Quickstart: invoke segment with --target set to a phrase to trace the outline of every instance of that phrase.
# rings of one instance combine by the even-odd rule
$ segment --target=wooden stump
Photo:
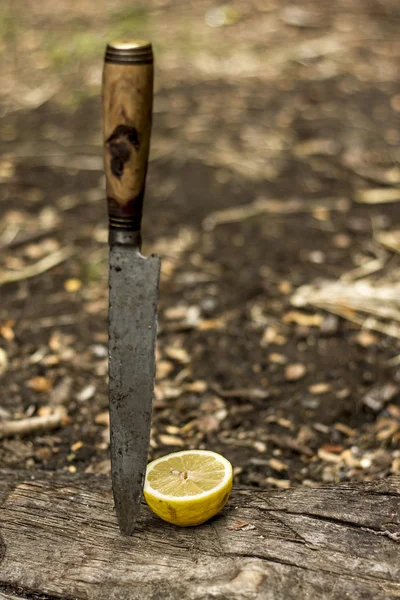
[[[195,528],[177,528],[161,521],[144,505],[136,530],[130,539],[119,534],[114,512],[109,478],[103,476],[0,472],[1,535],[0,546],[0,600],[40,599],[89,600],[167,600],[250,599],[283,600],[362,599],[387,600],[400,597],[400,477],[384,481],[279,491],[247,489],[234,489],[229,503],[221,514],[205,525]]]

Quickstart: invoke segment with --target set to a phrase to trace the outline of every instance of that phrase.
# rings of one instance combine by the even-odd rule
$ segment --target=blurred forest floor
[[[400,127],[399,42],[400,6],[396,0],[301,0],[251,0],[221,5],[210,0],[132,3],[100,0],[30,2],[3,0],[0,9],[0,135],[3,150],[0,161],[0,385],[0,467],[108,472],[107,355],[107,223],[103,181],[100,85],[104,47],[111,38],[128,36],[152,39],[157,63],[153,135],[143,229],[145,253],[158,252],[164,257],[160,296],[158,362],[151,458],[184,448],[210,448],[232,460],[237,483],[281,487],[378,478],[400,472],[400,393],[399,276]]]

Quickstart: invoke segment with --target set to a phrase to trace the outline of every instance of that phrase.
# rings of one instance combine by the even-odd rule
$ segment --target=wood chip
[[[167,320],[172,320],[174,321],[179,320],[183,320],[185,319],[187,314],[188,308],[187,306],[174,306],[166,309],[165,308],[164,314],[164,318]]]
[[[281,354],[277,353],[270,353],[268,357],[269,362],[275,364],[286,364],[288,361],[287,357]]]
[[[265,347],[271,344],[280,345],[284,345],[287,341],[287,337],[283,336],[278,328],[273,326],[269,326],[264,332],[260,342],[261,346]]]
[[[95,423],[99,425],[103,425],[104,426],[109,427],[110,421],[110,419],[109,410],[99,413],[95,416]]]
[[[357,433],[356,429],[351,428],[344,424],[340,423],[336,423],[333,428],[342,433],[348,437],[355,437]]]
[[[2,376],[7,371],[8,367],[8,357],[6,351],[2,348],[0,348],[0,376]]]
[[[238,521],[232,525],[228,525],[227,529],[232,531],[247,530],[251,530],[255,529],[255,526],[246,521]]]
[[[290,311],[283,316],[283,323],[294,323],[302,326],[313,327],[318,327],[322,324],[324,317],[318,314],[310,314],[304,313],[297,311]]]
[[[4,339],[8,341],[12,341],[14,339],[15,335],[14,331],[15,321],[13,320],[8,320],[0,325],[0,336],[4,338]]]
[[[366,393],[362,399],[363,403],[376,413],[383,409],[384,405],[395,397],[399,394],[400,390],[399,386],[391,382],[389,382],[383,385],[378,385],[373,387]]]
[[[400,474],[400,457],[394,459],[391,466],[391,470],[393,474]]]
[[[290,480],[278,479],[271,477],[266,477],[266,482],[276,487],[283,489],[289,489],[291,486]]]
[[[308,388],[308,389],[311,394],[316,395],[321,395],[326,393],[330,391],[331,389],[331,385],[327,383],[317,383],[312,385]]]
[[[92,384],[88,384],[90,385],[85,386],[81,391],[76,394],[76,399],[80,402],[85,402],[91,399],[94,395],[96,391],[96,386]]]
[[[179,427],[171,425],[169,425],[165,428],[167,433],[173,435],[178,434],[182,431],[181,430]]]
[[[376,336],[372,333],[370,331],[362,329],[355,337],[355,340],[358,345],[364,348],[367,348],[373,345],[377,344],[378,340],[377,336]]]
[[[355,195],[355,200],[360,203],[373,204],[389,203],[394,202],[400,201],[400,188],[373,188],[371,189],[367,189],[359,190]]]
[[[197,331],[211,331],[216,330],[218,331],[224,329],[226,325],[225,321],[221,319],[203,319],[198,323],[197,327]]]
[[[301,379],[306,375],[307,371],[306,366],[300,363],[292,363],[294,364],[287,365],[285,369],[285,376],[286,380],[291,381],[296,381]]]
[[[169,358],[181,364],[186,364],[190,363],[190,357],[187,351],[183,348],[179,348],[171,346],[164,347],[164,352],[167,356]]]
[[[271,458],[270,460],[269,458],[268,465],[274,470],[280,472],[288,470],[288,465],[287,465],[283,462],[275,458]]]
[[[162,360],[157,362],[156,371],[156,378],[160,380],[164,379],[170,375],[174,369],[174,364],[170,361],[164,360]]]
[[[183,386],[185,391],[191,393],[202,394],[206,392],[208,386],[207,385],[206,381],[200,380],[195,380],[197,381],[187,383]]]
[[[71,450],[72,452],[76,452],[77,451],[83,447],[83,442],[81,441],[77,441],[77,442],[71,445]]]
[[[379,441],[383,441],[391,439],[400,429],[400,424],[398,421],[390,419],[382,419],[379,425],[379,430],[376,435],[376,439]]]
[[[321,447],[321,448],[323,451],[336,454],[340,454],[344,449],[342,445],[338,444],[326,444]]]
[[[334,454],[336,453],[326,451],[322,448],[320,448],[317,453],[318,457],[325,462],[332,463],[336,463],[334,464],[340,463],[342,459],[340,455]]]
[[[158,435],[158,439],[160,443],[166,446],[180,446],[180,447],[184,446],[184,442],[182,439],[175,436],[163,434]]]
[[[257,440],[253,443],[253,446],[257,452],[261,453],[265,453],[267,449],[267,447],[265,443],[261,441]]]
[[[32,389],[36,392],[40,393],[44,393],[50,391],[52,387],[52,383],[51,382],[48,378],[42,376],[38,376],[31,379],[27,382],[27,386]]]

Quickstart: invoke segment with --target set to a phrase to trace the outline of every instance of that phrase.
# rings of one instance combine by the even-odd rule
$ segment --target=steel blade
[[[109,301],[109,389],[111,438],[110,443],[113,492],[118,521],[122,533],[129,536],[134,528],[139,511],[147,463],[150,438],[155,371],[155,344],[156,340],[158,288],[161,262],[159,256],[142,257],[137,248],[131,246],[115,245],[110,248]]]

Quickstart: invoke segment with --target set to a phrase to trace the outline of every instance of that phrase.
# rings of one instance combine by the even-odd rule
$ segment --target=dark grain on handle
[[[138,231],[140,227],[150,143],[153,91],[153,64],[151,43],[139,40],[123,42],[113,42],[107,46],[103,75],[104,156],[105,162],[106,188],[111,228]]]

